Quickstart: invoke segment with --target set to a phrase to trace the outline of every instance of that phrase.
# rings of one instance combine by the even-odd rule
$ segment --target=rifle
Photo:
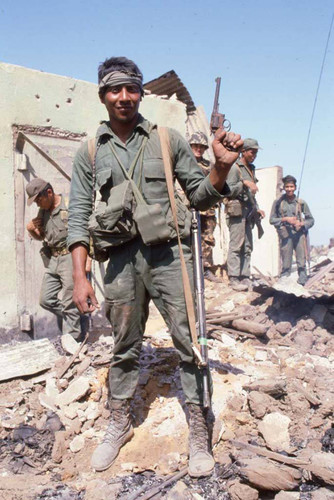
[[[251,192],[249,188],[248,189],[248,196],[251,203],[251,209],[247,216],[247,219],[251,221],[252,226],[257,225],[258,237],[260,240],[264,233],[264,231],[261,222],[262,219],[260,213],[259,215],[254,195]]]
[[[208,354],[207,341],[206,322],[204,292],[204,282],[202,258],[201,239],[200,216],[198,212],[194,209],[191,209],[192,219],[192,233],[193,237],[192,244],[193,248],[194,266],[195,295],[196,303],[196,327],[202,360],[200,367],[203,379],[203,404],[204,408],[210,408],[211,404],[210,398]]]
[[[220,91],[221,77],[217,77],[215,80],[216,84],[216,88],[215,93],[213,108],[210,121],[210,128],[213,135],[220,127],[228,131],[231,129],[231,124],[229,120],[225,119],[225,114],[219,113],[219,95]]]

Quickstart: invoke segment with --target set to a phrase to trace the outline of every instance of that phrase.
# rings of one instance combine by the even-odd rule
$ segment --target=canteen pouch
[[[50,263],[52,254],[49,245],[44,241],[42,246],[39,252],[43,262],[44,267],[47,269]]]
[[[239,199],[229,199],[225,202],[224,200],[225,207],[225,211],[228,216],[235,217],[241,217],[242,215],[242,205]]]
[[[170,240],[171,236],[171,231],[168,225],[160,204],[147,205],[143,203],[139,203],[136,208],[133,217],[143,241],[147,245],[152,245],[162,243]]]
[[[91,215],[88,222],[88,228],[94,250],[94,259],[104,262],[108,257],[106,252],[108,248],[120,245],[132,239],[138,235],[137,229],[133,219],[133,212],[136,204],[134,198],[130,180],[126,180],[111,189],[109,195],[107,202],[103,201],[99,202],[96,209]],[[102,252],[100,259],[97,255]]]

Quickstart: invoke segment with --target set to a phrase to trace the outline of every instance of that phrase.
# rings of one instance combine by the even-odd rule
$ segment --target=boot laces
[[[208,447],[208,442],[209,438],[207,425],[205,417],[202,412],[202,408],[198,407],[194,411],[190,410],[190,443],[193,453],[204,450],[207,451]]]
[[[120,408],[112,409],[111,418],[110,422],[106,431],[103,439],[103,443],[107,443],[109,444],[113,443],[121,437],[127,430],[129,426],[130,421],[130,417],[127,406],[124,405]]]

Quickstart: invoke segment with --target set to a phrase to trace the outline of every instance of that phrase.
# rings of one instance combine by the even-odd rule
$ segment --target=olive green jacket
[[[66,247],[67,234],[68,228],[68,205],[66,197],[63,195],[61,195],[61,203],[55,209],[50,212],[49,210],[39,209],[37,217],[42,219],[42,223],[44,235],[44,237],[50,247],[60,249]]]
[[[291,201],[288,201],[284,193],[281,197],[274,201],[271,211],[269,222],[276,227],[277,231],[283,226],[288,226],[292,234],[297,232],[294,226],[282,221],[282,217],[296,217],[300,218],[304,223],[304,229],[307,230],[311,228],[314,224],[314,219],[307,204],[304,200],[295,198]]]
[[[96,182],[95,189],[100,192],[102,196],[113,187],[123,182],[125,177],[108,144],[110,140],[123,164],[128,170],[141,144],[143,137],[149,136],[144,152],[143,167],[140,177],[140,168],[135,168],[133,179],[140,188],[145,201],[149,204],[159,203],[165,213],[170,206],[159,137],[156,127],[140,115],[138,121],[131,135],[125,144],[113,133],[108,122],[103,122],[97,131],[96,137],[98,142],[96,158]],[[177,131],[169,129],[175,179],[177,179],[190,202],[191,206],[199,210],[206,210],[220,201],[229,191],[226,184],[221,194],[211,184],[209,177],[205,177],[197,163],[190,147]],[[89,156],[87,143],[84,143],[78,151],[74,160],[72,176],[69,209],[69,216],[68,247],[79,242],[87,246],[89,245],[88,220],[92,212],[92,194],[93,188],[92,167]]]

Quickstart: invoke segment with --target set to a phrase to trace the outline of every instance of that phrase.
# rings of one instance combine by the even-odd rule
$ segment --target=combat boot
[[[113,399],[110,401],[111,419],[101,444],[94,450],[91,460],[91,467],[96,471],[102,471],[107,469],[115,460],[122,446],[131,439],[134,433],[133,428],[131,423],[130,406],[129,400],[117,400]]]
[[[211,445],[206,417],[206,413],[203,407],[189,402],[187,405],[189,412],[189,455],[188,474],[192,477],[202,477],[210,475],[214,468],[215,463],[212,454]]]

